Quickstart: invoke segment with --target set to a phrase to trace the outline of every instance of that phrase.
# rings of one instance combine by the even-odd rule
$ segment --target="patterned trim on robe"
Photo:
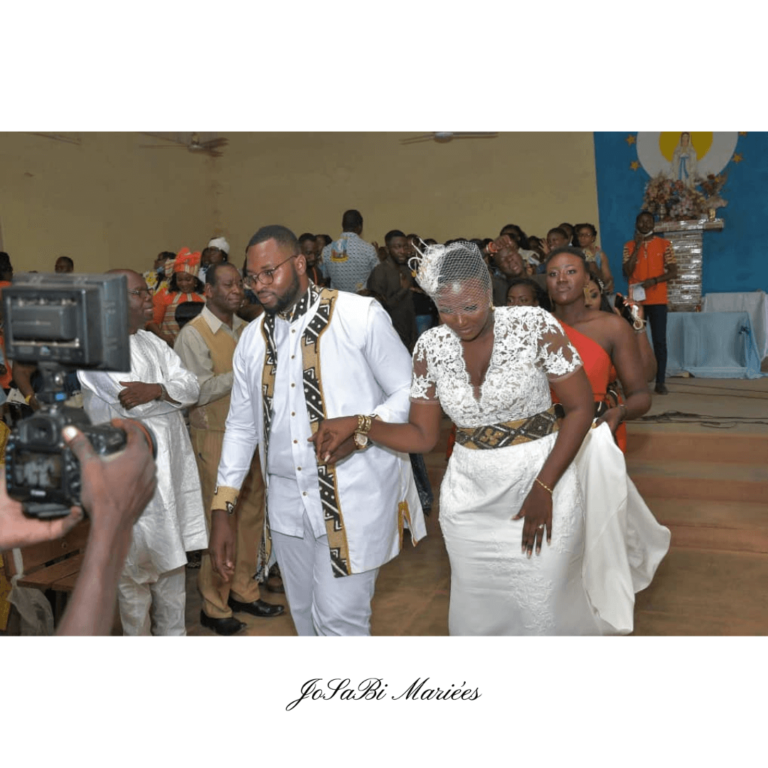
[[[305,400],[312,433],[316,433],[320,422],[326,417],[320,373],[320,338],[330,323],[338,292],[328,289],[319,290],[311,282],[309,289],[293,310],[280,317],[292,323],[305,314],[319,297],[320,301],[317,311],[307,326],[302,338],[303,381]],[[318,473],[321,501],[328,540],[334,577],[342,577],[350,574],[349,552],[342,514],[334,465],[318,464]],[[262,328],[266,349],[262,380],[265,456],[268,456],[272,411],[277,365],[277,351],[274,339],[275,315],[266,315]],[[262,540],[257,577],[260,581],[266,578],[266,566],[269,562],[272,550],[267,503],[265,513],[265,534]],[[265,483],[268,484],[268,473],[265,472]]]

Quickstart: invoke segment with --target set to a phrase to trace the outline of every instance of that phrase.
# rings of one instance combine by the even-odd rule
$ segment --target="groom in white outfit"
[[[371,602],[379,567],[399,554],[405,526],[416,543],[427,532],[407,456],[366,443],[366,416],[401,422],[408,420],[411,361],[385,310],[373,299],[317,287],[308,279],[305,260],[294,234],[282,226],[266,226],[255,234],[248,245],[245,281],[265,308],[264,316],[244,330],[233,359],[234,381],[212,511],[212,528],[209,548],[214,568],[225,580],[233,574],[235,502],[257,446],[267,487],[266,542],[265,563],[270,561],[272,545],[280,565],[293,621],[299,635],[370,635]],[[333,465],[318,464],[310,438],[322,419],[354,412],[361,414],[361,429],[342,451],[344,458]]]

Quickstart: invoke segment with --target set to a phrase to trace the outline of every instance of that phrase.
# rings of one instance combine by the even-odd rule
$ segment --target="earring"
[[[583,292],[585,301],[588,301],[589,297],[589,292],[588,285],[583,286]]]

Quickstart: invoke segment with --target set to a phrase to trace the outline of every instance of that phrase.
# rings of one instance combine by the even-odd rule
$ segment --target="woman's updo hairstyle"
[[[545,264],[548,264],[555,257],[566,253],[578,257],[584,264],[585,270],[587,270],[587,264],[585,255],[582,249],[571,246],[562,246],[553,250],[546,259]]]

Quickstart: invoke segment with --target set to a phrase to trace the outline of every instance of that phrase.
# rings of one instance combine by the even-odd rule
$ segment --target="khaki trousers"
[[[225,582],[213,572],[210,556],[205,551],[202,557],[198,586],[203,599],[202,608],[207,617],[217,619],[230,617],[234,614],[227,604],[230,593],[235,600],[246,603],[260,599],[259,584],[254,578],[257,568],[258,551],[263,531],[264,507],[264,486],[257,453],[255,453],[250,472],[242,486],[235,515],[237,519],[235,571],[230,582]],[[191,428],[191,439],[199,470],[208,531],[210,536],[211,524],[210,506],[212,502],[223,442],[224,432]]]

